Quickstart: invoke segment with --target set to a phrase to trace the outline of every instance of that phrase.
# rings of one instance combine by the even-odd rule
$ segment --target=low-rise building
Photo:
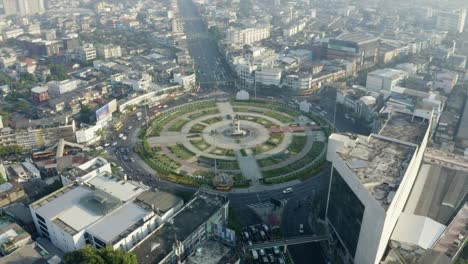
[[[279,87],[281,81],[282,71],[281,69],[277,68],[263,68],[260,70],[255,71],[255,82],[262,85],[267,86],[274,86]]]
[[[38,86],[31,89],[31,94],[33,102],[41,104],[40,103],[46,102],[49,100],[48,87],[46,86]]]
[[[53,144],[57,142],[62,138],[70,142],[75,142],[75,124],[73,120],[69,123],[63,124],[45,124],[23,128],[14,129],[7,127],[0,129],[0,146],[18,145],[26,149],[34,149],[39,148]]]
[[[115,249],[129,250],[155,230],[170,217],[181,208],[183,203],[181,199],[171,194],[159,191],[150,191],[148,187],[141,184],[117,177],[107,172],[103,172],[83,182],[76,182],[66,186],[30,205],[31,212],[39,235],[47,238],[57,247],[65,252],[77,250],[87,245],[91,245],[97,248],[101,248],[111,244]]]
[[[14,29],[4,29],[3,32],[3,38],[4,40],[13,39],[19,36],[24,34],[24,30],[21,28],[18,28]]]
[[[242,45],[254,43],[270,37],[270,33],[271,29],[270,27],[256,27],[254,28],[248,28],[244,29],[230,28],[227,31],[227,40],[229,43]]]
[[[0,66],[1,68],[5,68],[10,67],[14,65],[17,59],[17,57],[14,51],[12,50],[2,50],[0,57]]]
[[[9,183],[11,182],[7,182],[5,183],[0,185],[0,207],[3,207],[12,203],[25,199],[27,199],[27,196],[21,184],[20,184],[16,182]]]
[[[173,75],[173,80],[174,82],[179,84],[180,85],[184,88],[187,89],[194,86],[196,78],[195,73],[191,72],[192,73],[184,72],[174,72]]]
[[[131,252],[135,254],[140,264],[154,264],[177,263],[186,259],[192,252],[212,235],[214,231],[212,227],[215,226],[225,227],[227,224],[229,200],[225,197],[206,193],[198,192],[192,200],[187,203],[181,210],[147,237],[132,248]]]
[[[152,77],[148,73],[144,72],[131,71],[124,74],[117,74],[113,76],[112,75],[112,80],[121,83],[130,87],[134,90],[137,91],[145,91],[149,90],[152,86],[153,85],[152,81]]]
[[[93,44],[89,43],[80,47],[76,49],[77,53],[76,56],[77,60],[81,61],[82,62],[87,62],[96,59],[97,53],[96,54],[96,49]]]
[[[78,87],[81,83],[81,80],[75,79],[67,79],[69,80],[57,81],[52,81],[48,82],[48,92],[51,97],[58,97],[63,94],[70,92],[78,88]]]
[[[30,234],[27,232],[16,223],[12,223],[5,226],[0,226],[0,252],[4,257],[12,253],[18,249],[32,242]]]
[[[121,47],[117,45],[101,45],[96,48],[97,53],[97,56],[104,59],[113,58],[117,58],[122,56]]]
[[[446,94],[450,94],[455,85],[457,84],[459,75],[455,72],[447,71],[440,71],[442,72],[437,72],[434,81],[434,89],[438,89],[443,90]]]
[[[25,73],[34,74],[36,70],[37,66],[37,64],[36,60],[29,58],[25,58],[18,60],[15,64],[16,70],[20,73]]]
[[[367,74],[366,87],[369,91],[380,92],[381,90],[390,91],[401,81],[406,78],[409,74],[405,71],[386,68],[387,69],[382,69],[376,70]]]

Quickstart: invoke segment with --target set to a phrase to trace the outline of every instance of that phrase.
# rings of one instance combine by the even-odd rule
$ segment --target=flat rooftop
[[[463,156],[447,152],[432,148],[427,148],[425,152],[424,158],[415,183],[414,190],[410,196],[409,204],[411,204],[415,214],[429,217],[434,220],[447,226],[457,211],[458,205],[462,204],[465,199],[466,193],[464,190],[468,190],[468,158]]]
[[[351,33],[346,33],[342,34],[335,39],[345,41],[351,42],[354,42],[361,45],[364,44],[376,41],[378,40],[378,37],[358,32],[355,32]]]
[[[361,183],[380,204],[386,210],[390,204],[406,172],[407,167],[417,148],[417,144],[421,142],[422,138],[427,128],[427,124],[416,122],[410,122],[410,115],[404,115],[394,114],[384,126],[378,135],[372,134],[368,137],[358,136],[353,144],[343,148],[337,153],[341,158],[353,172]]]
[[[140,226],[139,221],[143,220],[147,216],[152,213],[140,207],[133,203],[126,203],[121,207],[109,214],[104,217],[97,222],[88,229],[88,232],[99,238],[103,241],[107,243],[117,241],[122,232],[129,229],[133,229],[132,226]]]
[[[159,262],[172,252],[176,236],[179,241],[183,241],[193,233],[198,228],[204,223],[219,209],[227,202],[227,199],[224,197],[201,193],[194,198],[180,210],[180,211],[134,248],[131,251],[137,256],[139,264],[154,264]]]
[[[391,117],[385,124],[380,131],[379,135],[414,144],[420,144],[426,132],[428,127],[428,122],[411,121],[411,116],[404,114],[400,114],[394,113]]]
[[[135,202],[139,204],[141,203],[144,204],[143,207],[148,206],[149,208],[153,208],[158,212],[164,213],[180,204],[183,204],[183,200],[179,197],[170,193],[156,190],[154,191],[146,191],[141,194],[136,198]]]
[[[143,209],[145,212],[150,211],[137,206],[140,210],[122,205],[128,202],[147,190],[142,187],[130,181],[125,181],[106,172],[99,175],[87,182],[90,184],[75,184],[66,186],[34,203],[30,206],[41,216],[52,221],[66,231],[73,235],[97,222],[105,216],[105,221],[115,222],[125,226],[131,217],[124,214],[118,213],[114,215],[112,212],[127,209],[133,214],[140,215]],[[116,232],[123,231],[116,228],[112,230]],[[114,233],[110,234],[106,233],[104,236],[110,236]],[[109,216],[113,220],[107,220]]]
[[[380,76],[391,79],[397,79],[404,75],[408,75],[407,74],[405,71],[396,69],[386,68],[384,69],[378,69],[369,73],[371,75]]]
[[[189,257],[187,261],[188,264],[216,264],[227,263],[225,262],[221,262],[222,259],[232,251],[227,247],[216,241],[209,240],[204,243],[191,255]]]

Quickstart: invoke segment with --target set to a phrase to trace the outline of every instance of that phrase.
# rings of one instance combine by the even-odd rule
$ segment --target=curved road
[[[217,88],[224,88],[233,92],[232,83],[222,83],[231,78],[230,70],[224,59],[218,50],[216,42],[210,38],[206,26],[201,19],[197,9],[191,0],[179,0],[179,7],[182,18],[186,20],[185,29],[191,54],[194,58],[197,71],[197,77],[204,92],[213,92],[206,96],[215,97]],[[145,119],[138,121],[135,112],[140,111],[145,115],[145,110],[141,109],[122,117],[124,128],[119,132],[109,132],[107,142],[117,142],[117,146],[108,149],[110,159],[123,168],[129,179],[141,182],[151,187],[175,193],[195,192],[197,188],[174,183],[157,177],[157,173],[141,160],[132,149],[138,141],[138,132]],[[248,191],[223,193],[230,198],[232,207],[243,225],[256,224],[260,221],[246,205],[269,202],[270,198],[276,198],[282,200],[296,201],[312,195],[326,188],[325,180],[329,172],[325,171],[305,181],[296,184],[292,187],[294,191],[287,195],[282,194],[285,185],[275,186],[268,186],[258,191]],[[287,202],[283,219],[294,219],[302,223],[307,223],[309,214],[307,210],[296,211],[287,209],[292,206],[294,202]],[[121,132],[129,138],[123,142],[118,136]],[[189,96],[182,96],[180,99],[181,103],[186,102]],[[148,115],[152,114],[155,109],[147,109]],[[175,106],[175,103],[160,103],[164,105]],[[296,228],[296,221],[289,228]],[[289,220],[285,220],[285,225],[289,227]]]
[[[108,148],[109,158],[114,162],[121,167],[131,180],[142,182],[148,186],[175,193],[191,193],[196,192],[197,188],[171,182],[157,177],[157,173],[139,158],[137,154],[133,152],[133,148],[139,140],[138,137],[140,126],[144,124],[144,119],[138,121],[135,112],[140,111],[144,114],[144,110],[138,110],[123,117],[121,120],[125,127],[119,132],[111,132],[108,136],[108,142],[118,142],[117,146]],[[328,174],[328,170],[324,170],[322,173],[292,186],[294,191],[287,195],[283,194],[284,185],[276,186],[265,186],[265,190],[255,191],[244,190],[228,192],[218,192],[227,195],[231,199],[231,204],[239,218],[244,225],[256,224],[260,220],[248,209],[247,205],[252,204],[269,202],[270,198],[274,198],[282,200],[290,200],[295,202],[322,190],[327,187],[324,183]],[[302,223],[307,223],[308,213],[304,211],[300,213],[293,210],[285,210],[284,218],[293,219],[290,216]],[[125,134],[128,138],[125,142],[118,137],[120,133]],[[154,109],[148,109],[148,113],[154,111]],[[296,225],[296,220],[291,224]]]

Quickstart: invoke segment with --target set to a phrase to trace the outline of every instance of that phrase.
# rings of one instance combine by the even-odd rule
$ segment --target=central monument
[[[242,129],[241,128],[240,124],[240,120],[237,115],[235,118],[233,118],[232,124],[232,128],[230,132],[230,136],[234,137],[245,136],[247,133],[248,132]]]

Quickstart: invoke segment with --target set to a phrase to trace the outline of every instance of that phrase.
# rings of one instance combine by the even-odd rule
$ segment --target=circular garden
[[[302,113],[288,105],[268,100],[239,101],[229,100],[218,101],[210,100],[184,104],[156,114],[149,119],[148,125],[141,128],[139,136],[141,141],[134,149],[147,164],[157,171],[159,176],[176,182],[194,185],[211,184],[222,175],[222,181],[229,181],[231,187],[246,187],[256,184],[273,184],[298,179],[302,179],[315,175],[321,168],[325,160],[326,148],[326,140],[331,131],[331,127],[326,121],[315,115],[308,113]]]

